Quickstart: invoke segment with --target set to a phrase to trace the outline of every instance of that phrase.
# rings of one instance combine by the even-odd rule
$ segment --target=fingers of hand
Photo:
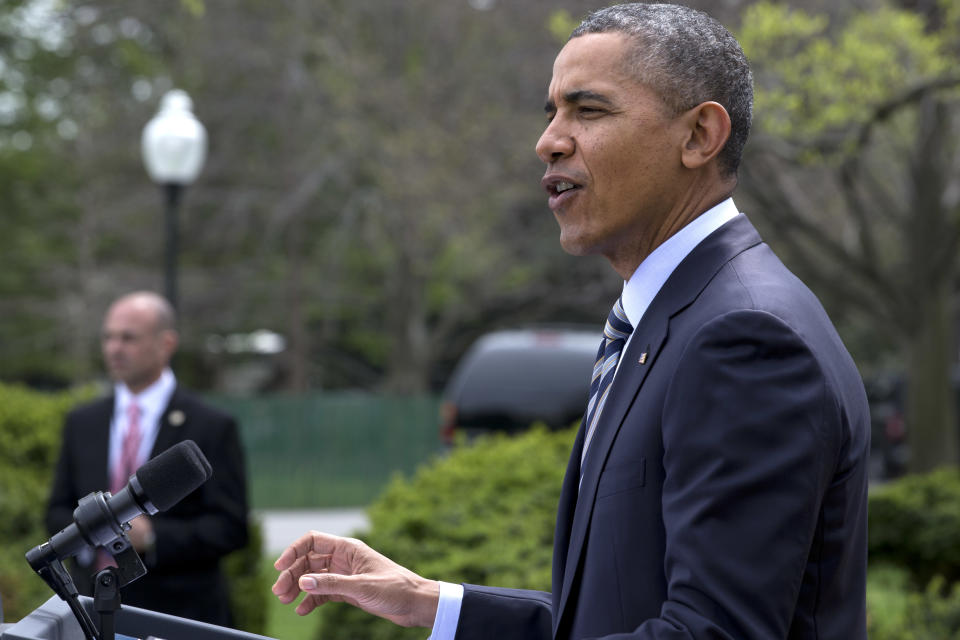
[[[295,611],[298,615],[303,616],[307,615],[316,608],[328,602],[341,602],[346,600],[335,596],[323,595],[307,595],[297,607]]]
[[[320,606],[326,602],[325,596],[317,596],[309,595],[304,598],[296,608],[295,611],[298,615],[303,616],[307,615],[317,607]]]
[[[277,580],[271,588],[272,591],[282,603],[287,604],[296,599],[300,592],[296,579],[288,571],[284,571],[279,576]]]
[[[314,531],[311,531],[298,538],[285,549],[274,563],[274,567],[278,570],[282,571],[288,568],[299,558],[305,555],[313,549]]]
[[[307,595],[297,607],[295,611],[298,615],[303,616],[308,614],[318,607],[328,602],[344,602],[358,607],[358,603],[354,599],[339,595]]]
[[[292,563],[290,567],[280,572],[278,577],[272,588],[272,592],[284,603],[292,602],[300,593],[300,589],[298,585],[298,581],[301,575],[306,572],[308,563],[306,558],[299,558]]]
[[[331,554],[323,554],[310,552],[305,556],[299,557],[291,563],[289,567],[281,572],[272,588],[272,592],[285,604],[294,601],[299,594],[301,589],[299,582],[302,575],[309,573],[325,573],[329,571],[329,566],[332,558]]]
[[[339,545],[342,545],[345,539],[340,537],[312,530],[297,539],[286,548],[274,563],[274,568],[280,571],[287,569],[300,558],[312,553],[321,554],[334,554]]]

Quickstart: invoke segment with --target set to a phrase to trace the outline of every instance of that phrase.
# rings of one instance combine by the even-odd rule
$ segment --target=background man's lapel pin
[[[181,410],[175,410],[169,413],[168,420],[169,424],[175,427],[181,426],[185,421],[185,415]]]

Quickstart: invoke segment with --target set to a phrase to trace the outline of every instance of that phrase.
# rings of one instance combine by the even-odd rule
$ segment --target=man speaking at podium
[[[211,479],[166,512],[135,518],[127,535],[142,558],[149,573],[121,589],[121,603],[220,625],[232,624],[227,588],[220,566],[221,557],[247,543],[247,509],[244,461],[238,429],[232,417],[204,404],[178,384],[168,365],[178,343],[174,310],[164,298],[151,292],[134,292],[115,301],[105,317],[102,334],[102,350],[107,368],[115,383],[114,394],[73,410],[66,419],[60,456],[55,473],[45,522],[51,535],[72,522],[72,513],[81,497],[95,491],[119,491],[141,464],[179,442],[194,439],[214,469]],[[73,578],[81,594],[92,595],[92,574],[113,560],[103,552],[78,556]]]
[[[751,120],[752,80],[747,61],[734,37],[706,14],[675,5],[629,4],[588,15],[556,57],[546,102],[547,126],[535,149],[547,168],[542,183],[560,228],[562,246],[573,255],[602,254],[626,283],[607,320],[584,419],[569,461],[559,504],[554,545],[552,593],[437,583],[404,569],[358,541],[309,532],[280,555],[274,593],[286,603],[307,592],[297,611],[303,615],[328,600],[342,600],[402,625],[433,627],[433,638],[518,640],[536,638],[737,639],[866,639],[865,611],[868,407],[858,371],[815,296],[785,268],[730,199]]]

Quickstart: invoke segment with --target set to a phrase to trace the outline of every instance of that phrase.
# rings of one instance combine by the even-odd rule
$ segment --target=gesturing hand
[[[402,626],[433,627],[439,598],[439,583],[425,579],[378,553],[359,540],[310,531],[295,541],[283,552],[273,566],[281,573],[271,590],[284,605],[294,601],[301,591],[309,594],[295,609],[299,615],[307,615],[315,608],[329,601],[346,602]]]

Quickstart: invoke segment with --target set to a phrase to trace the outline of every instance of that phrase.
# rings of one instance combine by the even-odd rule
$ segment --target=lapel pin
[[[185,421],[185,415],[182,411],[178,410],[174,410],[169,414],[168,419],[169,424],[175,427],[181,426]]]
[[[643,352],[640,356],[638,362],[640,365],[644,365],[646,363],[647,357],[647,352]]]

